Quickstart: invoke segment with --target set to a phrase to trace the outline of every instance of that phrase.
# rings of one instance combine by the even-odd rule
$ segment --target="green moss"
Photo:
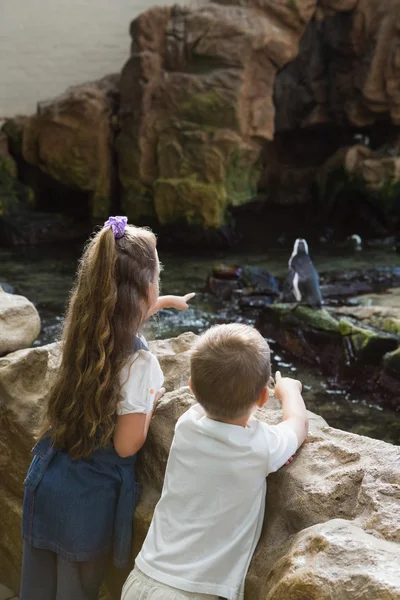
[[[373,202],[381,208],[386,215],[398,221],[400,220],[400,182],[394,179],[392,180],[387,178],[384,183],[382,188],[378,190],[369,192],[369,194]]]
[[[301,305],[294,307],[290,304],[277,303],[267,307],[268,312],[276,313],[283,325],[286,322],[291,323],[304,324],[304,326],[318,330],[337,333],[339,330],[339,322],[334,318],[325,310],[312,309],[311,307]]]
[[[371,340],[378,337],[380,334],[372,330],[353,324],[350,320],[346,319],[340,319],[339,324],[339,330],[342,336],[351,336],[352,342],[354,347],[356,351],[360,351],[366,348],[366,347]]]
[[[375,317],[368,320],[371,325],[386,332],[400,337],[400,318],[392,317],[388,317]]]
[[[384,356],[384,362],[383,360],[384,368],[385,372],[394,377],[400,380],[400,347],[392,352],[388,353]]]
[[[367,327],[361,326],[352,322],[351,320],[343,318],[339,322],[339,330],[344,339],[353,358],[360,359],[370,362],[378,363],[385,353],[394,349],[397,345],[397,341],[396,337],[382,331]],[[348,346],[348,341],[350,341],[351,347]]]
[[[4,124],[1,129],[7,136],[9,140],[10,150],[13,154],[22,155],[23,126],[23,123],[21,119],[15,118],[17,119],[8,119]]]
[[[236,107],[230,102],[225,90],[220,90],[216,88],[196,93],[188,96],[178,104],[178,108],[177,115],[178,119],[187,119],[188,121],[202,125],[214,126],[218,128],[230,128],[237,129],[239,125]]]
[[[288,0],[287,4],[289,8],[297,17],[301,17],[299,9],[297,5],[296,0]]]
[[[16,172],[15,166],[12,160],[0,155],[0,215],[12,212],[16,212],[22,208],[31,208],[34,204],[34,195],[32,190],[17,180],[15,176]]]
[[[338,332],[338,321],[333,317],[324,309],[320,310],[316,309],[306,306],[298,306],[295,310],[295,317],[301,321],[314,328],[323,331]]]
[[[231,154],[227,170],[226,179],[226,186],[229,203],[234,206],[239,206],[252,201],[256,198],[258,185],[260,179],[262,167],[260,157],[254,159],[254,152],[248,153],[238,150],[234,150]]]
[[[184,219],[188,225],[199,226],[205,228],[218,229],[225,224],[226,216],[226,191],[223,184],[212,184],[197,181],[194,177],[189,178],[167,179],[160,178],[154,184],[156,214],[161,224],[172,223]]]

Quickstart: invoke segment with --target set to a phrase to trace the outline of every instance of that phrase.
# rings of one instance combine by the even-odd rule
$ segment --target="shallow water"
[[[212,324],[236,321],[253,322],[254,315],[246,312],[246,318],[230,304],[218,301],[204,292],[206,277],[213,265],[221,263],[264,266],[276,276],[285,276],[290,250],[279,248],[262,252],[258,249],[237,253],[218,252],[208,256],[160,252],[160,258],[165,267],[161,277],[163,293],[181,294],[193,291],[197,294],[188,311],[178,313],[170,310],[163,311],[147,326],[149,338],[167,338],[186,331],[201,332]],[[11,250],[0,249],[0,280],[14,286],[15,292],[27,296],[37,307],[42,319],[42,331],[35,345],[41,345],[55,340],[60,332],[64,308],[72,282],[81,247],[76,245],[56,248],[43,247]],[[350,393],[320,374],[317,369],[306,366],[296,359],[289,358],[274,341],[270,340],[273,359],[273,368],[300,379],[303,383],[305,400],[309,409],[321,415],[332,426],[395,443],[400,444],[400,414],[375,406],[366,393]],[[378,266],[399,266],[399,256],[391,250],[368,250],[355,254],[346,249],[321,247],[313,255],[314,263],[320,273],[341,269],[367,269]]]

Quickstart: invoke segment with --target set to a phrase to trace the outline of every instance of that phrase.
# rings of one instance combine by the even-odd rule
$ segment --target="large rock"
[[[153,216],[162,224],[177,222],[205,228],[219,228],[228,222],[227,209],[254,200],[259,185],[267,201],[286,205],[310,202],[317,171],[340,147],[354,144],[354,128],[377,125],[370,138],[375,147],[393,138],[392,125],[400,125],[400,90],[398,84],[398,30],[395,24],[399,2],[371,0],[295,0],[288,2],[272,2],[268,0],[218,0],[195,8],[154,8],[141,15],[131,25],[132,45],[131,56],[122,72],[121,95],[121,132],[118,139],[119,166],[125,212],[133,219]],[[399,152],[381,150],[379,156],[367,157],[361,169],[363,178],[385,204],[385,215],[399,214],[397,179]]]
[[[151,9],[136,19],[131,25],[132,45],[131,57],[123,69],[121,83],[121,133],[118,139],[120,178],[123,188],[123,204],[125,212],[133,219],[154,214],[162,224],[181,221],[192,226],[217,229],[227,223],[227,209],[255,199],[260,170],[261,141],[273,139],[275,110],[273,99],[273,86],[276,72],[296,56],[298,43],[307,20],[311,18],[316,2],[299,0],[296,10],[282,4],[278,8],[263,2],[261,6],[250,3],[209,3],[196,9],[177,7]]]
[[[32,303],[24,297],[4,292],[0,286],[0,356],[10,353],[23,348],[29,347],[37,337],[40,331],[40,318],[36,309]]]
[[[345,598],[356,600],[374,600],[381,599],[394,600],[399,598],[400,575],[398,567],[400,559],[400,549],[398,544],[378,539],[345,520],[335,519],[325,523],[316,525],[303,531],[295,537],[288,552],[274,567],[267,582],[269,592],[264,596],[254,596],[255,600],[262,597],[266,600],[303,600],[307,599],[330,600],[341,600]],[[385,573],[384,579],[379,575]]]
[[[289,597],[294,599],[350,600],[384,598],[391,600],[400,598],[400,582],[398,576],[400,530],[398,518],[399,506],[398,485],[400,474],[400,449],[382,442],[332,429],[319,417],[310,413],[310,435],[292,464],[269,477],[265,526],[247,578],[246,600],[269,600]],[[30,460],[30,449],[34,440],[34,428],[59,362],[59,345],[53,344],[46,347],[20,351],[0,359],[0,426],[4,434],[0,441],[0,510],[2,515],[0,535],[0,580],[14,589],[18,590],[21,555],[20,528],[23,478]],[[144,485],[143,495],[135,513],[134,524],[134,556],[139,550],[150,523],[153,510],[161,492],[168,454],[176,420],[194,401],[188,388],[181,388],[167,393],[157,407],[145,446],[140,454],[137,477]],[[152,348],[159,356],[166,373],[166,387],[171,390],[186,380],[192,334],[185,334],[179,338],[151,343]],[[110,596],[116,600],[120,597],[120,587],[126,574],[111,570],[106,584]],[[258,411],[258,417],[272,424],[282,419],[279,404],[271,398],[269,408]]]
[[[10,138],[12,150],[17,156],[69,190],[73,200],[73,190],[78,190],[87,194],[89,210],[94,218],[103,218],[108,216],[111,198],[113,179],[113,130],[112,117],[115,112],[118,95],[118,76],[112,75],[104,78],[99,81],[70,88],[62,95],[49,101],[39,103],[36,115],[29,117],[22,117],[6,122],[3,129]]]

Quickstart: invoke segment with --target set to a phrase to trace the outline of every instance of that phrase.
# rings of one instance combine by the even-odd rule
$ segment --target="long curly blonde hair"
[[[55,446],[68,452],[73,459],[89,458],[96,449],[107,446],[112,439],[116,421],[116,410],[121,390],[120,373],[134,353],[134,339],[145,317],[148,305],[149,286],[158,275],[158,264],[155,235],[149,230],[128,225],[122,238],[115,239],[111,228],[102,229],[89,242],[80,261],[76,281],[68,307],[62,335],[62,355],[61,364],[47,404],[39,437],[50,435]]]

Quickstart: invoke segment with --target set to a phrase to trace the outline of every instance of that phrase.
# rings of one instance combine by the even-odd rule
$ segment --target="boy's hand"
[[[275,384],[274,395],[278,400],[282,401],[285,394],[289,394],[294,392],[301,393],[302,389],[301,381],[286,377],[282,377],[280,372],[278,370],[275,375]]]

